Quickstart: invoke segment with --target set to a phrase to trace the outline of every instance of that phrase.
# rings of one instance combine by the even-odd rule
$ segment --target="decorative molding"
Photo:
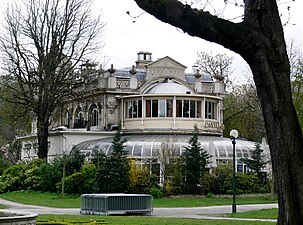
[[[115,110],[117,107],[117,103],[115,99],[108,99],[107,103],[107,107],[110,114],[114,114]]]

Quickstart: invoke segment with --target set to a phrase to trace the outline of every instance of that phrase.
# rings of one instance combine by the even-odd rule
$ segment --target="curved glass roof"
[[[146,94],[187,94],[192,92],[186,87],[180,84],[172,82],[168,82],[166,83],[161,83],[154,86],[150,89],[146,91]]]
[[[128,154],[134,158],[146,159],[151,158],[155,158],[159,156],[160,150],[164,148],[168,148],[172,151],[175,156],[180,156],[184,150],[184,147],[189,146],[188,142],[192,135],[131,135],[122,137],[128,141],[125,144],[125,149],[128,153]],[[233,154],[233,146],[231,140],[227,138],[211,136],[199,136],[199,140],[201,147],[209,153],[213,158],[218,159],[230,159]],[[90,156],[93,150],[102,150],[106,155],[110,155],[112,151],[112,137],[106,138],[95,140],[86,141],[79,144],[74,147],[84,153],[88,156]],[[238,139],[240,140],[236,140],[236,152],[237,158],[251,157],[251,153],[255,148],[255,142],[248,141]]]

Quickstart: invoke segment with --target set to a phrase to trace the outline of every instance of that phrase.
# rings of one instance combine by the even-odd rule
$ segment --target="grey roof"
[[[131,69],[131,67],[124,67],[126,68],[118,69],[116,70],[115,74],[114,74],[116,78],[124,78],[128,79],[132,76],[131,75],[129,72]],[[143,68],[136,68],[137,73],[136,74],[137,79],[140,81],[145,81],[146,74],[146,70]],[[204,83],[213,83],[213,79],[212,78],[209,74],[205,73],[202,73],[201,80]],[[194,73],[186,73],[185,76],[187,83],[195,83],[196,80],[195,75]]]
[[[164,144],[168,144],[173,147],[176,155],[181,155],[184,150],[184,147],[189,145],[188,142],[192,135],[130,135],[126,136],[122,136],[127,140],[125,148],[130,156],[137,158],[156,158],[158,155],[160,150]],[[233,154],[233,146],[231,140],[227,138],[212,136],[199,136],[199,140],[201,147],[205,150],[211,155],[213,159],[230,159]],[[112,151],[112,137],[106,138],[95,140],[86,141],[79,144],[73,147],[85,153],[89,156],[93,150],[102,150],[106,155],[110,155]],[[236,152],[237,158],[251,157],[251,153],[255,148],[255,142],[237,139],[236,142]]]
[[[213,80],[210,74],[204,73],[202,73],[201,80],[204,83],[213,83]],[[187,82],[190,83],[195,83],[196,80],[195,75],[194,73],[186,73],[185,76]]]
[[[130,78],[131,76],[132,75],[128,72],[131,70],[131,67],[125,67],[127,68],[119,69],[114,74],[116,78]],[[146,71],[141,69],[136,69],[136,78],[140,81],[144,81],[146,76]]]

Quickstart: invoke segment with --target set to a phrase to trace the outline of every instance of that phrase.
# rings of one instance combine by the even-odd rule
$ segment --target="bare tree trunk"
[[[45,121],[43,118],[41,122],[41,117],[38,116],[37,126],[38,140],[38,147],[39,145],[38,154],[38,158],[45,159],[47,160],[48,152],[48,132],[49,126],[48,122],[42,122]]]
[[[258,55],[256,65],[251,67],[252,68],[259,96],[261,101],[264,119],[271,152],[272,163],[274,176],[277,181],[277,186],[279,198],[279,213],[278,224],[298,225],[303,224],[303,154],[302,149],[303,145],[302,138],[302,133],[292,101],[290,91],[290,83],[287,74],[289,74],[286,64],[286,69],[281,68],[277,65],[269,64],[267,60],[262,60],[262,55]],[[261,75],[261,73],[268,76]]]

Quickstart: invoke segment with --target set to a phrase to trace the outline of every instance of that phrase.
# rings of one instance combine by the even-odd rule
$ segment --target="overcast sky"
[[[145,13],[135,20],[126,14],[128,10],[132,16],[138,16],[143,12],[136,4],[133,0],[97,0],[95,9],[99,13],[102,9],[102,17],[106,24],[103,40],[105,44],[102,55],[99,60],[103,64],[108,68],[113,63],[115,68],[121,68],[133,65],[137,57],[137,52],[142,51],[147,51],[152,52],[153,60],[166,56],[169,56],[187,67],[189,72],[197,57],[197,52],[203,51],[223,54],[225,53],[236,58],[233,64],[234,74],[241,74],[247,67],[245,62],[241,57],[230,51],[216,44],[208,42],[196,37],[192,37],[172,26],[161,22],[149,14]],[[290,25],[285,26],[285,35],[287,39],[295,39],[297,44],[302,46],[302,19],[300,15],[303,5],[301,1],[291,2],[291,18],[290,23],[295,25]],[[283,10],[282,22],[287,22],[287,10]],[[238,10],[234,7],[225,10],[224,15],[233,10]],[[285,9],[289,4],[285,3],[280,5],[280,9]]]

